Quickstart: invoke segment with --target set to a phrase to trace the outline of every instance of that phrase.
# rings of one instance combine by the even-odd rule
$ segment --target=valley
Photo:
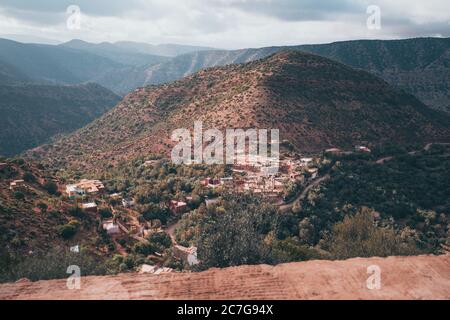
[[[7,42],[9,60],[0,66],[0,109],[2,113],[0,137],[0,282],[19,282],[0,285],[0,298],[56,298],[44,291],[51,282],[60,288],[67,275],[67,265],[79,266],[84,279],[94,286],[105,280],[104,287],[126,283],[131,285],[104,297],[143,297],[135,287],[147,280],[159,288],[163,282],[171,285],[145,298],[193,298],[193,292],[206,298],[266,298],[256,283],[266,283],[272,290],[270,298],[354,297],[337,290],[323,290],[326,274],[349,268],[351,275],[340,275],[336,287],[366,272],[360,267],[373,260],[397,274],[392,261],[424,270],[433,260],[438,266],[432,280],[423,285],[420,275],[404,276],[402,282],[377,298],[448,298],[448,285],[445,281],[449,243],[450,183],[450,116],[445,110],[447,90],[436,94],[434,81],[424,90],[422,79],[406,88],[405,84],[420,73],[448,85],[442,60],[446,61],[447,39],[414,39],[389,42],[363,41],[291,48],[244,49],[237,52],[194,47],[151,47],[134,44],[92,44],[76,41],[59,45],[56,52],[49,46],[30,47],[53,64],[71,59],[73,64],[60,69],[35,66],[24,73],[12,59],[22,45]],[[269,140],[269,146],[279,143],[279,158],[253,155],[233,164],[176,164],[170,156],[177,142],[170,137],[175,129],[193,129],[195,121],[202,121],[204,131],[215,128],[220,134],[231,128],[279,130],[280,141]],[[317,293],[298,291],[300,283],[291,284],[293,291],[287,294],[280,283],[288,283],[296,272],[310,271],[322,267],[319,277],[302,277]],[[185,291],[175,281],[191,286],[193,280],[220,282],[233,289],[228,293],[216,289]],[[418,281],[430,294],[406,293],[404,286],[410,280]],[[91,298],[93,293],[87,289],[76,295],[61,293],[64,298]],[[250,295],[236,289],[236,282],[251,274],[245,285]],[[374,298],[369,292],[359,290],[355,297]],[[412,46],[417,54],[403,56]],[[424,56],[423,46],[434,48]],[[368,55],[367,47],[378,48]],[[125,94],[123,98],[109,90]],[[349,291],[359,285],[352,282]],[[205,138],[201,147],[209,146]]]

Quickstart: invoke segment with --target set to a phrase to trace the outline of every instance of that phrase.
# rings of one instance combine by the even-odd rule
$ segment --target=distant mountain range
[[[127,160],[153,153],[169,153],[174,143],[170,139],[171,132],[176,128],[192,128],[194,120],[203,121],[205,128],[278,128],[282,139],[286,139],[301,152],[316,152],[332,146],[351,148],[358,143],[371,145],[388,142],[415,143],[450,140],[450,118],[448,114],[430,109],[413,96],[394,87],[374,75],[319,56],[298,51],[284,51],[263,59],[241,65],[233,65],[208,69],[172,83],[140,89],[126,96],[122,102],[106,114],[75,133],[58,141],[52,145],[38,148],[29,152],[34,157],[57,162],[76,170],[100,170],[121,160]]]
[[[285,47],[270,47],[254,49],[230,50],[214,50],[204,47],[173,45],[152,45],[143,43],[129,42],[104,43],[96,44],[75,40],[55,46],[47,45],[24,44],[8,40],[0,40],[0,83],[9,83],[16,78],[20,81],[33,81],[37,83],[74,84],[88,82],[95,82],[121,95],[128,93],[138,87],[165,83],[180,79],[205,68],[252,61],[263,58],[281,50],[299,50],[317,54],[372,73],[382,78],[388,82],[413,94],[429,106],[441,110],[450,110],[450,38],[419,38],[403,40],[359,40],[317,45],[305,45]],[[12,71],[13,77],[4,75],[7,67]]]
[[[49,141],[54,135],[71,132],[87,124],[111,108],[120,100],[119,96],[97,84],[71,85],[67,86],[24,84],[20,85],[0,85],[0,155],[10,156]]]

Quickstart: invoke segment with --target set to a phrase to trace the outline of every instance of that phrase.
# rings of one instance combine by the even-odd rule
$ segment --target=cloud
[[[67,40],[77,37],[92,42],[127,40],[142,41],[154,43],[176,43],[214,46],[224,48],[257,47],[261,46],[327,42],[339,40],[381,38],[390,39],[420,36],[449,36],[450,24],[450,10],[448,0],[409,1],[405,0],[225,0],[71,0],[39,0],[2,0],[0,4],[0,27],[3,33],[30,34],[37,36]],[[78,5],[82,12],[82,30],[67,30],[66,25],[66,8],[73,4]],[[366,25],[367,14],[366,9],[371,3],[381,7],[382,30],[367,30]]]

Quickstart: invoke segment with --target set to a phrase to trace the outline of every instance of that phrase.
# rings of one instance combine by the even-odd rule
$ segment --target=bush
[[[377,256],[381,257],[397,255],[407,255],[418,254],[418,249],[410,243],[404,243],[402,239],[395,234],[394,230],[386,228],[377,227],[374,223],[373,216],[373,210],[363,207],[353,216],[346,216],[343,221],[336,224],[333,229],[330,251],[333,257],[337,259],[345,259],[355,257],[368,257]]]
[[[13,193],[14,198],[18,200],[23,200],[25,199],[25,195],[21,192],[19,191],[17,191]]]
[[[42,212],[46,212],[48,208],[48,205],[45,203],[41,202],[37,204],[37,206],[41,211]]]
[[[154,248],[158,251],[162,251],[167,248],[170,248],[172,244],[171,238],[164,232],[153,232],[155,233],[150,234],[147,239]]]
[[[36,181],[36,177],[30,172],[25,172],[23,176],[23,180],[30,183],[30,182],[34,182]]]
[[[71,206],[73,207],[69,207],[67,211],[68,214],[74,217],[80,218],[84,217],[85,213],[84,211],[81,207],[75,206]]]
[[[20,257],[20,260],[15,260],[10,257],[8,263],[5,267],[0,268],[0,281],[15,281],[21,278],[26,278],[32,281],[63,278],[67,278],[69,276],[66,272],[69,265],[76,265],[80,267],[83,276],[90,275],[102,275],[109,272],[107,263],[100,258],[86,252],[82,249],[79,253],[75,253],[71,252],[67,249],[59,248],[55,248],[42,255],[35,255],[24,258]],[[3,258],[3,256],[0,252],[0,256]]]
[[[108,208],[100,208],[98,212],[102,218],[108,218],[112,217],[112,211]]]
[[[155,249],[151,244],[142,242],[137,242],[133,247],[132,251],[137,254],[141,254],[146,256],[155,252]]]
[[[43,187],[48,193],[52,195],[56,195],[58,190],[57,184],[51,181],[48,181],[44,183]]]
[[[78,230],[79,226],[79,222],[75,220],[73,220],[68,223],[59,227],[58,230],[59,235],[66,240],[71,238],[75,235]]]

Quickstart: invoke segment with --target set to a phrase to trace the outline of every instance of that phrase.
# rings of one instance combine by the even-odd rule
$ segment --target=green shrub
[[[52,195],[56,195],[58,190],[57,184],[51,181],[48,181],[44,183],[43,187],[48,193]]]
[[[24,193],[20,192],[21,191],[17,191],[13,193],[14,198],[18,200],[24,200],[25,198],[25,197]]]
[[[75,235],[78,230],[79,226],[79,222],[75,220],[73,220],[68,223],[59,227],[58,230],[59,235],[66,240],[71,238]]]

